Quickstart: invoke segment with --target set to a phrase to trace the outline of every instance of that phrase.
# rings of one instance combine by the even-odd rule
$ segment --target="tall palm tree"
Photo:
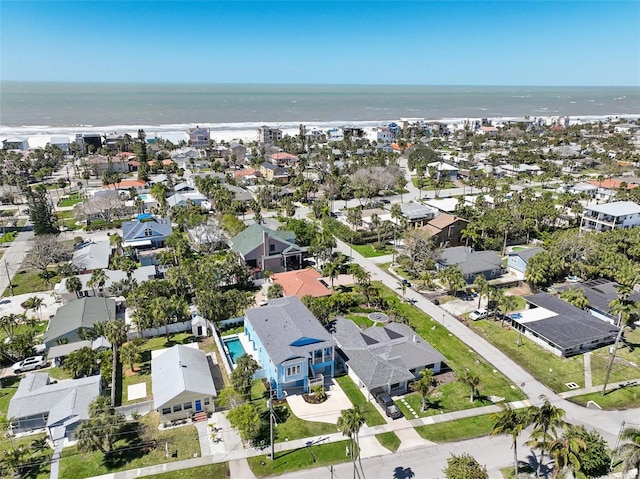
[[[71,292],[75,293],[77,298],[81,297],[80,296],[79,294],[82,289],[82,283],[80,279],[76,276],[73,276],[66,279],[66,289],[70,292]]]
[[[561,437],[554,440],[549,447],[549,453],[554,461],[553,479],[559,478],[566,469],[571,469],[575,472],[581,470],[581,464],[579,458],[579,454],[587,448],[585,441],[577,437],[570,437],[565,434]]]
[[[520,434],[530,423],[529,418],[526,412],[512,409],[507,405],[505,410],[493,416],[496,422],[489,436],[512,436],[512,445],[514,456],[514,477],[518,477],[518,464],[519,464],[517,452],[517,439]]]
[[[87,285],[92,288],[95,297],[96,296],[96,292],[95,288],[98,287],[101,293],[104,293],[103,288],[105,284],[107,279],[105,271],[101,267],[93,271]]]
[[[502,321],[501,326],[504,326],[504,321],[508,314],[512,311],[518,306],[518,302],[515,296],[505,294],[501,299],[499,306],[502,311]]]
[[[358,450],[358,459],[360,455],[358,435],[362,426],[365,422],[365,418],[362,411],[358,405],[354,405],[354,407],[350,409],[342,410],[336,425],[343,435],[349,437],[351,444],[351,458],[353,462],[354,471],[353,476],[355,479],[356,474],[360,477],[356,464],[356,456],[354,453],[354,443]],[[359,458],[360,465],[360,469],[363,474],[361,462]]]
[[[16,327],[18,326],[20,316],[14,313],[9,313],[11,314],[4,315],[0,317],[0,326],[6,333],[8,338],[12,338]]]
[[[636,479],[640,479],[640,428],[626,428],[621,435],[621,439],[629,442],[620,445],[615,451],[615,455],[621,459],[622,459],[623,470],[623,474],[628,474],[632,469],[636,468]]]
[[[110,320],[105,325],[105,331],[107,340],[111,343],[113,352],[112,363],[112,367],[111,400],[111,405],[115,407],[116,391],[117,368],[119,348],[125,343],[127,339],[128,325],[121,321],[117,320]]]
[[[133,342],[129,342],[122,347],[120,351],[121,358],[123,363],[128,363],[133,373],[135,370],[135,363],[141,361],[141,352],[139,346]]]
[[[458,376],[457,380],[462,383],[469,387],[470,391],[470,402],[473,402],[476,395],[477,395],[479,386],[481,381],[479,376],[472,372],[467,369],[463,373]]]
[[[533,439],[527,443],[537,449],[541,449],[537,467],[537,475],[540,476],[545,453],[548,449],[553,441],[558,437],[558,429],[564,427],[566,423],[563,419],[565,414],[564,410],[551,404],[549,399],[543,395],[539,398],[543,400],[543,404],[539,407],[531,406],[528,410],[534,429],[531,435]]]
[[[477,289],[478,295],[478,309],[480,308],[481,304],[482,297],[488,295],[489,289],[490,288],[489,283],[486,277],[482,274],[478,274],[474,280],[474,284]]]
[[[421,376],[418,380],[411,383],[411,389],[419,393],[421,397],[421,412],[426,411],[427,405],[429,402],[429,396],[437,384],[433,375],[433,370],[426,368],[421,371]]]

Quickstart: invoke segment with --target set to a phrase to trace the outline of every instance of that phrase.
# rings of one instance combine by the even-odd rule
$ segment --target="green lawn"
[[[382,433],[376,435],[375,437],[377,438],[381,445],[393,452],[396,452],[399,447],[401,443],[400,439],[398,437],[395,432],[391,431],[390,432]]]
[[[148,339],[140,346],[141,354],[141,362],[135,364],[135,370],[132,374],[129,364],[123,364],[122,393],[122,399],[121,404],[128,404],[135,402],[146,400],[151,398],[151,351],[171,347],[176,344],[186,344],[193,341],[193,335],[189,333],[178,333],[171,336],[168,342],[165,336],[161,336]],[[129,401],[128,396],[128,386],[142,382],[146,383],[147,398],[143,399],[137,399],[133,401]]]
[[[325,466],[351,461],[350,456],[345,454],[346,449],[350,447],[350,442],[346,440],[332,443],[316,445],[285,452],[276,453],[275,461],[271,461],[266,455],[262,455],[248,458],[249,465],[256,476],[263,477],[282,474],[288,472],[314,467]]]
[[[113,472],[192,458],[196,453],[200,456],[200,449],[197,430],[194,426],[185,426],[162,431],[158,431],[158,416],[153,412],[142,418],[141,422],[148,426],[148,432],[156,443],[156,447],[150,450],[141,449],[139,440],[135,440],[130,443],[125,440],[120,440],[115,444],[115,448],[123,448],[122,454],[115,459],[112,464],[105,463],[102,453],[98,452],[86,453],[79,453],[76,447],[64,448],[60,462],[60,477],[66,479],[80,479],[92,476],[106,474]],[[168,443],[170,453],[176,451],[178,457],[166,457],[164,443]]]
[[[604,396],[599,392],[568,398],[571,401],[584,406],[591,400],[597,404],[603,409],[623,409],[640,407],[640,385],[635,386],[620,388],[612,391],[608,391]]]
[[[371,402],[367,401],[364,395],[350,377],[345,375],[345,376],[334,378],[335,380],[341,387],[352,404],[358,405],[362,408],[365,418],[366,426],[372,426],[387,424],[385,420]]]
[[[15,376],[9,376],[11,377],[3,378],[0,382],[1,386],[0,391],[0,416],[5,417],[8,411],[9,403],[11,399],[15,394],[21,377]]]
[[[29,449],[33,442],[33,441],[40,440],[46,437],[46,433],[35,434],[13,438],[3,437],[0,443],[0,455],[4,455],[5,452],[11,450],[16,449],[21,446]],[[41,466],[26,473],[24,477],[31,479],[48,479],[50,476],[50,466],[48,461],[53,453],[53,451],[48,447],[39,454],[30,454],[25,457],[26,460],[31,456],[35,458],[40,457]]]
[[[199,479],[203,478],[212,479],[224,479],[230,477],[228,463],[218,463],[209,465],[180,470],[166,473],[148,476],[143,476],[147,479]]]
[[[47,321],[43,321],[41,322],[37,322],[32,325],[25,323],[20,324],[14,328],[14,335],[17,335],[25,333],[30,330],[34,330],[36,335],[42,334],[46,331]],[[0,340],[4,340],[7,336],[6,331],[0,328]],[[30,317],[34,314],[31,309],[29,312]],[[36,321],[39,315],[37,312],[35,313]]]
[[[356,314],[350,314],[345,317],[351,320],[358,325],[361,329],[365,329],[377,324],[382,325],[379,323],[375,323],[369,319],[368,318],[367,316]]]
[[[382,256],[392,254],[393,250],[392,245],[385,244],[384,248],[379,250],[378,249],[374,249],[373,244],[356,245],[352,245],[353,249],[363,256],[368,258]]]
[[[484,338],[506,354],[513,360],[543,383],[555,391],[560,392],[569,390],[565,383],[574,382],[584,388],[584,364],[582,355],[566,358],[561,358],[546,350],[529,339],[522,336],[520,346],[517,346],[518,334],[516,330],[501,327],[501,321],[484,320],[469,323],[470,327]]]
[[[39,276],[40,272],[32,269],[24,269],[22,265],[21,267],[12,279],[13,289],[14,295],[37,292],[46,291],[50,289],[49,285]],[[51,288],[62,279],[56,273],[49,281]],[[4,297],[8,297],[11,293],[10,288],[7,287],[3,295]],[[52,268],[51,272],[56,272]]]
[[[56,368],[51,368],[45,371],[53,378],[56,379],[71,379],[72,377],[64,368],[60,367],[54,367]]]
[[[59,206],[62,207],[66,207],[73,206],[84,201],[84,199],[78,198],[77,195],[72,195],[76,197],[73,197],[65,198],[60,201]]]
[[[381,285],[382,296],[389,302],[389,310],[394,309],[405,316],[417,333],[445,356],[447,365],[455,372],[468,370],[480,376],[479,398],[472,403],[469,402],[469,393],[467,387],[461,383],[455,382],[439,386],[433,394],[432,399],[433,406],[424,415],[434,414],[433,409],[444,412],[448,412],[491,404],[488,400],[487,396],[495,396],[502,397],[507,402],[524,399],[524,395],[510,383],[508,379],[499,372],[495,371],[492,365],[443,327],[419,309],[402,301],[395,292]],[[418,394],[410,394],[404,397],[418,412],[420,408]],[[400,408],[405,407],[399,402]]]
[[[488,435],[493,428],[495,423],[491,415],[483,415],[441,423],[416,427],[415,429],[421,437],[430,441],[437,442],[448,442],[469,439]]]

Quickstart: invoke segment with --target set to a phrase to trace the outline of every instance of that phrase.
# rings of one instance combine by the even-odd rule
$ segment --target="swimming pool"
[[[223,342],[226,346],[232,363],[236,365],[236,359],[242,355],[246,353],[238,337],[236,335],[235,337],[225,338],[224,337]]]

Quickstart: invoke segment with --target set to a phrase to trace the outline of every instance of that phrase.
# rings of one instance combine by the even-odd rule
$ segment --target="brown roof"
[[[297,161],[298,157],[292,154],[291,154],[284,152],[278,152],[280,153],[276,153],[269,155],[270,158],[276,160],[293,160]]]
[[[272,281],[281,285],[285,296],[296,296],[299,298],[309,295],[315,297],[328,296],[332,293],[324,284],[319,281],[322,275],[312,268],[300,270],[274,274],[271,277]]]
[[[606,179],[601,182],[594,180],[588,182],[589,184],[603,188],[608,189],[620,189],[622,181],[618,180],[610,179]],[[631,183],[628,183],[626,187],[628,189],[632,189],[637,187],[639,185]]]
[[[146,186],[146,182],[143,180],[123,180],[118,183],[113,184],[104,186],[102,187],[105,189],[112,187],[119,189],[125,188],[129,188],[134,187],[134,188]]]
[[[465,221],[465,220],[445,213],[441,213],[441,214],[437,216],[433,219],[428,222],[428,226],[429,225],[440,230],[441,230],[453,224],[458,220]]]
[[[252,168],[248,168],[246,169],[238,170],[234,172],[234,177],[237,178],[254,175],[257,176],[262,176],[260,172]]]

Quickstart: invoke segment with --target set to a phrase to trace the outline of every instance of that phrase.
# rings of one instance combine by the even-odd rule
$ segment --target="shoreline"
[[[189,129],[197,126],[210,129],[212,139],[218,141],[242,140],[246,142],[257,139],[257,129],[264,125],[282,130],[284,134],[294,135],[298,133],[301,124],[309,130],[315,128],[322,130],[344,127],[356,127],[372,131],[378,127],[392,122],[411,121],[437,122],[449,125],[455,125],[471,120],[479,120],[487,117],[475,116],[462,118],[458,117],[429,119],[425,118],[405,118],[385,120],[343,121],[338,120],[332,121],[247,122],[231,123],[173,123],[152,125],[136,124],[125,124],[100,126],[88,125],[66,126],[33,125],[13,126],[0,125],[0,141],[10,137],[28,137],[31,148],[45,147],[51,136],[68,136],[72,141],[76,134],[89,133],[116,134],[129,134],[136,137],[138,129],[143,129],[148,137],[162,138],[176,143],[185,138],[185,132]],[[623,119],[636,120],[640,118],[640,113],[632,114],[588,115],[545,115],[529,116],[530,119],[569,118],[571,124],[580,124]],[[524,121],[526,116],[500,116],[487,118],[493,123],[499,123],[507,121]]]

